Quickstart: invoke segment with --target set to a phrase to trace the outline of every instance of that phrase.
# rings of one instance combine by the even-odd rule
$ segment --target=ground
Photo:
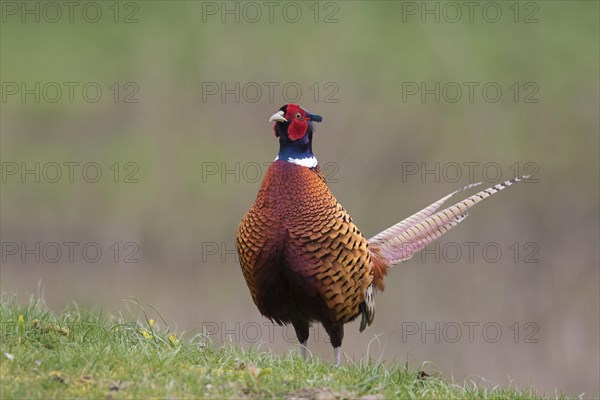
[[[477,387],[470,383],[452,383],[437,375],[428,375],[407,365],[385,366],[371,360],[336,368],[332,364],[315,359],[305,362],[293,351],[282,355],[251,349],[244,349],[235,345],[217,346],[209,342],[204,336],[182,337],[164,327],[166,323],[143,317],[132,322],[72,307],[55,316],[40,300],[33,300],[25,306],[3,296],[0,303],[0,352],[1,399],[82,398],[123,399],[130,398],[220,398],[361,399],[407,398],[456,399],[526,399],[539,398],[533,389],[523,392],[507,389],[488,389]]]

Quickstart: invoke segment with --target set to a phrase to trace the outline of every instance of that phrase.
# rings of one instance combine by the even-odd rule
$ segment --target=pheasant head
[[[280,147],[277,159],[291,162],[308,167],[313,167],[317,165],[317,161],[312,151],[313,122],[322,122],[322,117],[308,112],[296,104],[288,104],[281,107],[279,111],[270,117],[269,122],[275,122],[274,128],[275,136],[279,138]]]

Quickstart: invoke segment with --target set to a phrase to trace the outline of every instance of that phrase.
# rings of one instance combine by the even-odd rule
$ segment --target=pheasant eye
[[[302,114],[298,113],[294,116],[298,119],[301,119],[301,115]]]

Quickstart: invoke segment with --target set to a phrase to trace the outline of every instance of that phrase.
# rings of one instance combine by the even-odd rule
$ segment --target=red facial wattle
[[[301,139],[306,133],[308,126],[307,118],[306,113],[302,108],[295,104],[289,104],[286,111],[286,118],[290,123],[288,129],[288,137],[293,141]]]
[[[280,109],[280,111],[271,117],[270,121],[277,121],[274,126],[274,130],[275,136],[278,136],[278,123],[287,123],[287,137],[293,141],[296,141],[302,138],[306,135],[308,128],[308,121],[322,122],[322,116],[311,114],[296,104],[288,104]]]
[[[297,119],[294,117],[291,122],[288,128],[288,136],[291,140],[295,141],[301,139],[306,133],[308,126],[306,119]]]

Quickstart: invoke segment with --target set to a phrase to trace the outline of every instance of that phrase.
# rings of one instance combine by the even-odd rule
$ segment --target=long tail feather
[[[369,240],[369,244],[380,243],[385,243],[389,238],[400,234],[417,223],[430,216],[442,205],[450,198],[459,193],[477,186],[481,184],[480,182],[476,183],[473,183],[463,187],[451,193],[432,204],[400,222],[381,232],[370,239]]]
[[[458,193],[478,185],[479,183],[466,186],[448,195],[415,214],[396,224],[368,240],[374,268],[374,286],[383,291],[383,278],[387,273],[388,267],[409,259],[421,250],[455,226],[467,217],[467,210],[486,198],[516,183],[528,178],[530,176],[522,176],[496,185],[481,191],[456,204],[437,212],[436,211],[446,200]]]

